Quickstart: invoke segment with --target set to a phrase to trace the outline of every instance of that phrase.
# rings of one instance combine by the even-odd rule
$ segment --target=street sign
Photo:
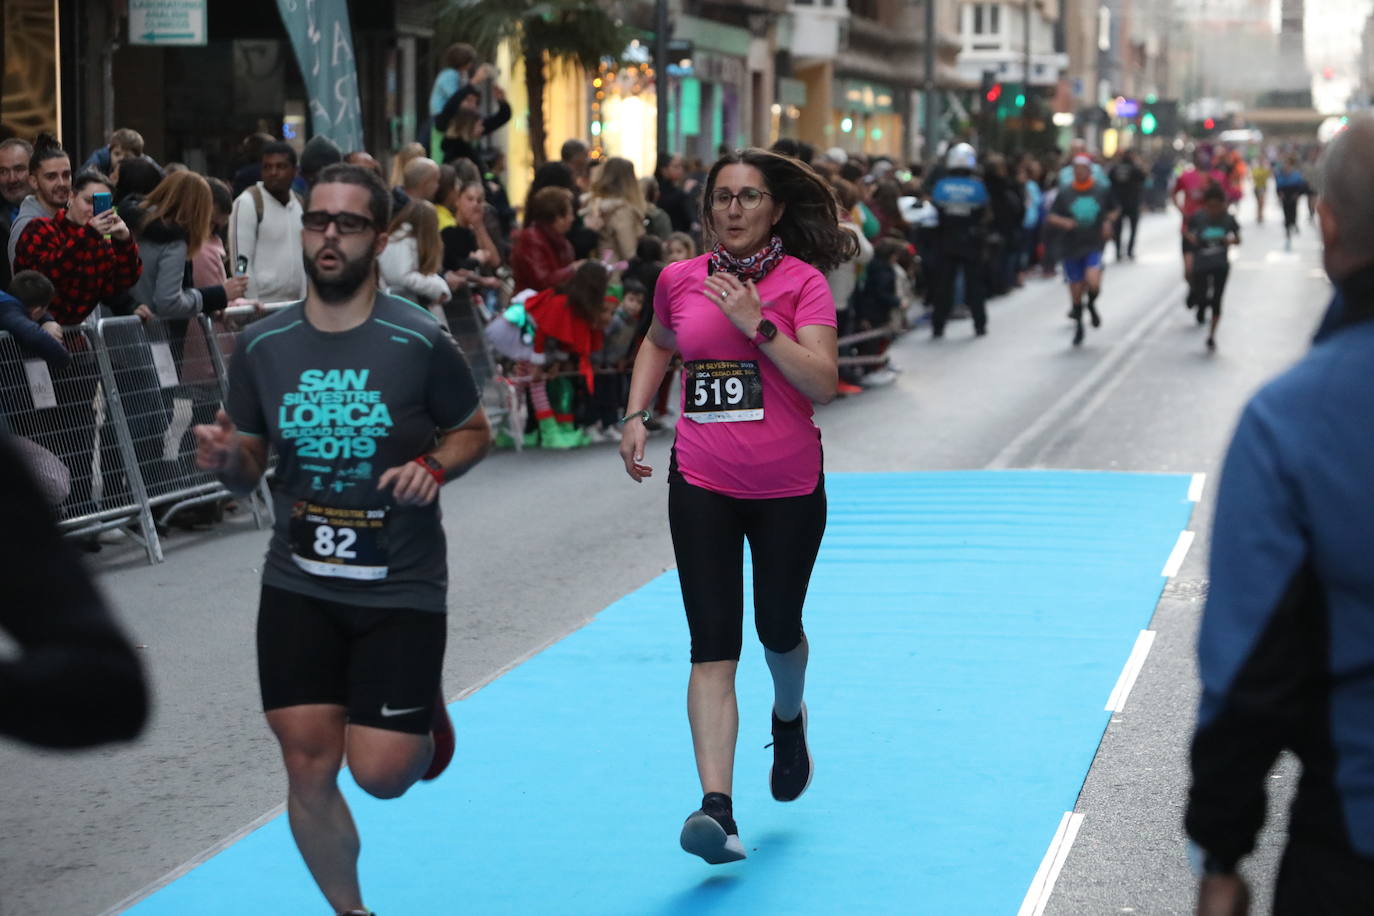
[[[130,44],[200,46],[207,44],[207,0],[128,0],[128,40]]]

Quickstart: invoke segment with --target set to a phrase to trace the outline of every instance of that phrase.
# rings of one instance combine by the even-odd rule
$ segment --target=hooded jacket
[[[585,224],[599,231],[600,249],[614,251],[615,259],[627,261],[635,256],[639,239],[644,235],[644,215],[623,198],[593,198],[589,202],[584,212]]]
[[[36,195],[30,194],[21,203],[19,210],[10,227],[7,251],[8,258],[12,271],[15,260],[18,241],[30,222],[36,218],[50,218],[54,214],[39,199]]]
[[[164,318],[187,318],[203,312],[210,313],[222,310],[227,304],[227,295],[222,285],[192,289],[192,266],[188,256],[188,235],[182,227],[157,219],[153,219],[144,226],[139,245],[144,264],[142,274],[129,292],[136,303],[148,305],[157,316]]]

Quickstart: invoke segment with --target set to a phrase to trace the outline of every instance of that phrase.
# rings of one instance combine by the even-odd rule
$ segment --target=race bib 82
[[[388,509],[341,509],[300,501],[293,504],[289,530],[293,562],[303,570],[316,576],[372,581],[386,578],[389,570],[386,531]]]

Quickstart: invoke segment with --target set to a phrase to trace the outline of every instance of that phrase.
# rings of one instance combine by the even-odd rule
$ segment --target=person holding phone
[[[129,229],[112,205],[113,183],[99,172],[85,171],[73,178],[68,203],[49,218],[32,220],[15,246],[14,271],[36,270],[54,283],[55,293],[50,310],[60,325],[68,326],[79,324],[104,301],[119,310],[117,297],[137,282],[143,270],[138,248]]]
[[[250,277],[240,275],[203,287],[193,286],[192,261],[211,236],[214,207],[211,187],[202,176],[188,171],[169,174],[140,205],[146,217],[141,239],[141,247],[146,267],[132,291],[135,301],[149,306],[156,315],[165,318],[186,318],[196,314],[220,312],[230,301],[244,296]]]

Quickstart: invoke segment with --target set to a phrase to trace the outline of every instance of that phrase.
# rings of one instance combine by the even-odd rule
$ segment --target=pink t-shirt
[[[1177,177],[1172,193],[1182,188],[1186,195],[1183,206],[1183,228],[1186,232],[1187,221],[1202,207],[1204,194],[1208,186],[1215,182],[1224,189],[1226,179],[1224,174],[1215,170],[1204,171],[1194,168],[1189,168]]]
[[[769,358],[736,328],[705,293],[709,254],[668,265],[660,275],[653,302],[658,321],[674,332],[683,361],[744,361],[757,363],[762,385],[763,419],[728,422],[698,423],[686,413],[686,385],[684,381],[683,414],[676,427],[675,452],[679,471],[687,483],[737,498],[776,498],[808,495],[817,488],[821,471],[820,431],[812,421],[813,407],[808,397],[792,386]],[[814,325],[836,328],[836,307],[824,275],[803,261],[787,255],[758,285],[764,316],[777,325],[780,334],[795,340],[798,328]]]

